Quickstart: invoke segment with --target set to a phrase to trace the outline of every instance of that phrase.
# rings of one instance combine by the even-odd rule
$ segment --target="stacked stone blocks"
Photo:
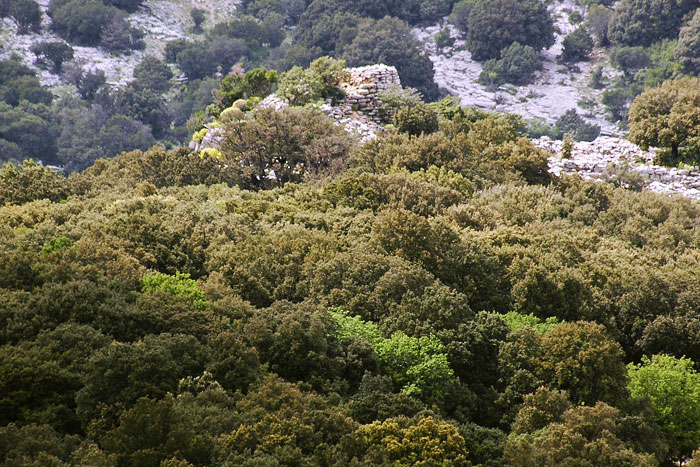
[[[358,110],[377,123],[381,123],[381,116],[379,110],[381,103],[378,94],[392,86],[401,84],[396,67],[379,64],[361,67],[344,69],[345,74],[337,86],[346,93],[345,99],[339,102],[339,106],[345,111]]]

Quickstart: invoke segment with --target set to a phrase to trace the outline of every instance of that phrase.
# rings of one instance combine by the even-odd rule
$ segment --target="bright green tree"
[[[655,418],[665,433],[670,447],[670,456],[676,460],[683,460],[689,458],[692,452],[700,443],[700,374],[694,368],[694,362],[686,358],[680,358],[659,354],[651,358],[643,357],[640,364],[630,363],[628,367],[630,381],[629,388],[632,398],[649,400],[654,410]]]
[[[199,287],[196,281],[190,278],[190,274],[181,273],[177,272],[175,276],[164,274],[149,274],[143,277],[142,281],[143,285],[142,290],[146,293],[150,293],[158,291],[189,298],[197,310],[204,311],[207,307],[207,302],[206,297]]]

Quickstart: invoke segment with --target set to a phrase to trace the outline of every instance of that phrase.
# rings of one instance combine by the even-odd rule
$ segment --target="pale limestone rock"
[[[570,159],[562,159],[562,141],[554,141],[545,137],[533,141],[534,146],[554,154],[549,159],[550,172],[556,175],[565,174],[578,174],[587,179],[598,181],[605,181],[607,176],[606,171],[610,165],[625,165],[644,180],[646,189],[657,192],[668,193],[674,193],[700,200],[700,168],[696,167],[690,170],[663,167],[654,164],[656,150],[645,151],[627,140],[606,136],[601,136],[592,142],[574,142]]]

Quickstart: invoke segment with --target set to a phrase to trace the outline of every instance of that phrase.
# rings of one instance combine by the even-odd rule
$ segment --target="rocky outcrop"
[[[533,141],[536,147],[549,151],[554,155],[549,158],[550,172],[556,175],[563,174],[578,174],[587,179],[598,181],[609,181],[613,173],[619,173],[621,168],[642,182],[645,189],[663,193],[674,193],[700,200],[700,168],[684,169],[662,167],[653,163],[656,157],[655,150],[645,151],[627,140],[613,137],[602,136],[591,142],[574,142],[570,157],[562,157],[563,141],[555,141],[545,137]]]

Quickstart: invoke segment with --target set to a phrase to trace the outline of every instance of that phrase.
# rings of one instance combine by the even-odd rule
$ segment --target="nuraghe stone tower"
[[[395,67],[382,64],[353,68],[348,68],[343,71],[347,74],[337,86],[346,93],[346,98],[339,103],[340,107],[347,107],[359,110],[373,120],[379,123],[379,107],[381,103],[377,95],[388,88],[393,84],[400,85],[400,79],[397,71]]]

